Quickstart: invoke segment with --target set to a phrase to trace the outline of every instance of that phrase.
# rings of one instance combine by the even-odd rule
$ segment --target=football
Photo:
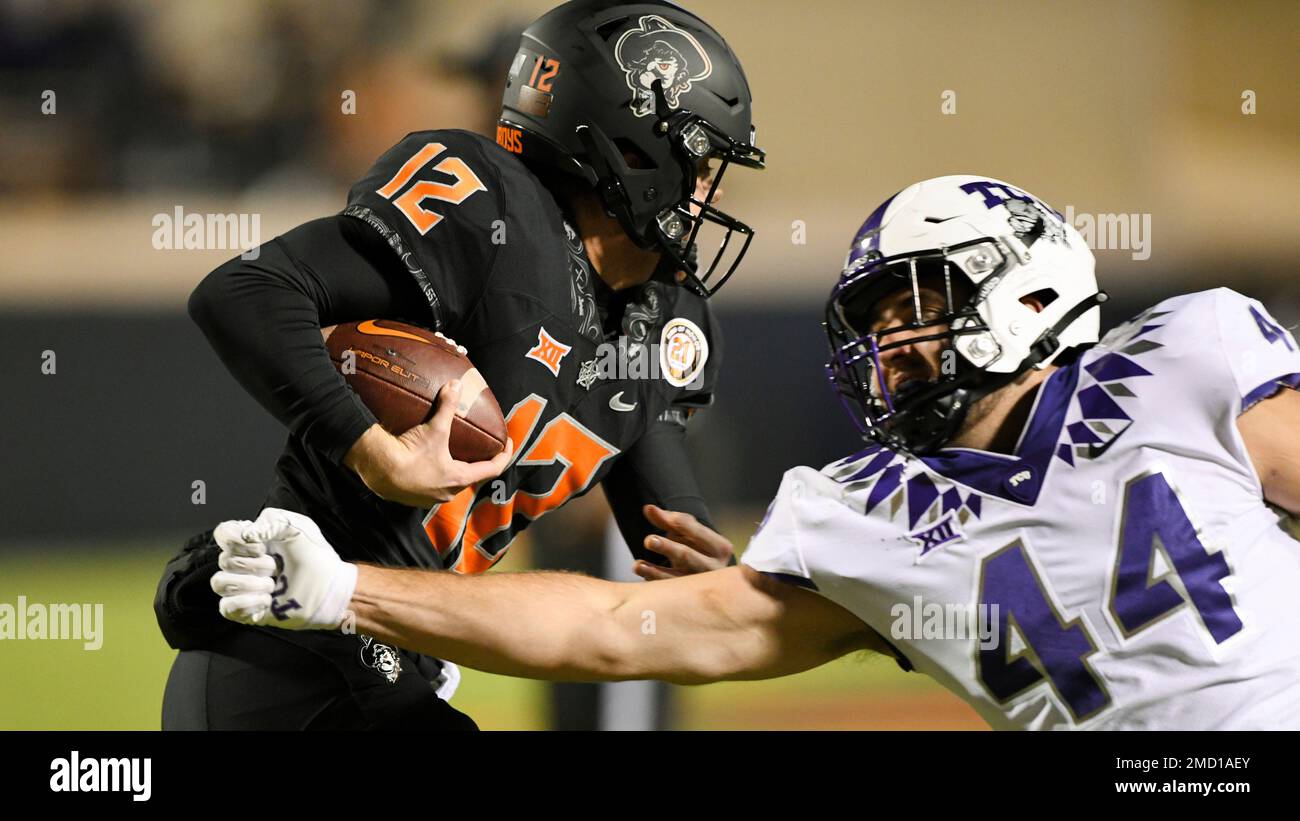
[[[494,395],[461,346],[439,333],[408,324],[382,318],[323,327],[327,350],[335,366],[384,428],[396,436],[429,419],[434,412],[437,394],[446,382],[460,378],[462,385],[460,401],[451,429],[449,451],[455,459],[472,462],[490,459],[502,451],[507,441],[506,423]]]

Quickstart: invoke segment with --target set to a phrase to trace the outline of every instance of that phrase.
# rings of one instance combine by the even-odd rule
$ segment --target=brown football
[[[446,382],[460,378],[462,385],[460,401],[452,426],[449,447],[452,457],[464,461],[478,461],[493,458],[505,447],[507,432],[505,421],[495,397],[462,348],[438,332],[391,320],[375,319],[336,325],[322,329],[332,362],[385,429],[397,436],[432,417],[438,392]]]

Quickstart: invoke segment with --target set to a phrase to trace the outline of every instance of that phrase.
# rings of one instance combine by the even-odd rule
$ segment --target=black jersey
[[[517,158],[482,136],[460,130],[412,133],[384,155],[351,190],[342,215],[372,229],[422,293],[424,303],[390,317],[433,327],[463,344],[506,415],[516,455],[505,473],[427,512],[379,499],[333,454],[293,435],[277,467],[277,478],[266,504],[297,510],[313,517],[345,559],[478,573],[494,564],[529,522],[597,486],[639,442],[643,460],[655,458],[647,435],[657,428],[680,427],[687,414],[710,402],[720,353],[718,331],[706,301],[684,289],[655,281],[616,294],[594,272],[582,245],[552,195]],[[634,475],[617,483],[643,496],[634,502],[662,502],[665,494],[647,491]],[[690,473],[685,463],[660,469]]]

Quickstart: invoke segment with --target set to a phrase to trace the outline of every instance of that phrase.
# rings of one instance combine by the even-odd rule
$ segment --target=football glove
[[[214,539],[222,550],[218,562],[220,570],[211,577],[211,588],[221,597],[220,612],[225,618],[248,625],[261,625],[297,630],[336,630],[346,617],[357,578],[357,565],[342,561],[309,517],[282,509],[266,508],[255,522],[225,521],[214,530]]]

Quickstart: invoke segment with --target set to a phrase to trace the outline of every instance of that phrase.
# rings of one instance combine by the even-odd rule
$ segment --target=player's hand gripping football
[[[645,561],[637,561],[633,568],[637,575],[649,581],[711,571],[728,566],[733,554],[733,547],[730,541],[700,522],[689,513],[669,511],[648,504],[643,511],[652,524],[666,532],[664,536],[647,536],[644,547],[669,559],[671,567],[660,567]]]
[[[438,395],[438,406],[432,418],[395,437],[378,425],[367,430],[347,454],[345,462],[373,492],[385,499],[414,507],[427,508],[448,501],[465,488],[496,477],[507,468],[513,455],[513,443],[508,439],[504,451],[488,461],[470,463],[456,460],[451,456],[448,445],[453,421],[460,399],[460,381],[454,380],[444,385]]]
[[[211,578],[211,587],[220,597],[220,612],[225,618],[245,624],[271,626],[294,630],[335,629],[343,622],[356,584],[357,566],[343,561],[321,534],[313,520],[295,512],[266,507],[256,521],[224,521],[214,530],[214,539],[221,548],[218,572]]]

